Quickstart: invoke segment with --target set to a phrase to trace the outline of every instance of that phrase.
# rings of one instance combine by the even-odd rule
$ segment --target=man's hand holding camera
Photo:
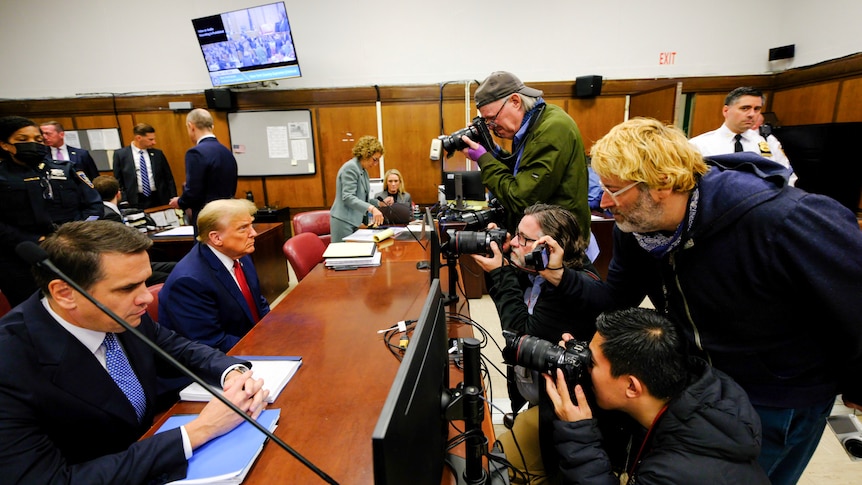
[[[461,138],[462,142],[468,146],[461,151],[465,156],[471,160],[476,161],[483,155],[487,152],[486,148],[480,144],[474,141],[465,135],[462,135]]]
[[[576,402],[572,401],[571,394],[562,369],[558,368],[555,371],[555,378],[547,374],[543,374],[546,384],[546,391],[554,406],[555,412],[559,419],[570,422],[592,419],[592,412],[587,401],[584,391],[581,384],[576,384],[574,390],[574,394]],[[563,340],[559,344],[564,347],[566,342],[575,338],[570,334],[567,333],[562,336]]]
[[[563,274],[563,261],[564,251],[557,241],[546,235],[539,238],[535,244],[545,244],[548,251],[548,262],[545,268],[539,273],[546,281],[555,286],[560,284]]]
[[[489,272],[495,269],[502,267],[507,259],[503,254],[510,252],[510,245],[511,235],[507,233],[505,241],[502,248],[500,248],[496,241],[491,241],[488,245],[492,253],[490,256],[479,254],[471,254],[473,258],[485,272]],[[494,223],[489,223],[486,229],[491,230],[497,229],[498,226]]]

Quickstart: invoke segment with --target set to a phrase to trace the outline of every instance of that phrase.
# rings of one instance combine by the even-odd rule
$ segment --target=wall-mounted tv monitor
[[[291,28],[288,19],[284,2],[279,2],[219,14],[191,20],[214,87],[270,81],[301,76],[300,68]]]

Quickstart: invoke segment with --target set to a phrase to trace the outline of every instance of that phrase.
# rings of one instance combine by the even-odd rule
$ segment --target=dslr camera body
[[[465,136],[471,140],[483,146],[486,150],[490,151],[494,146],[493,139],[484,121],[481,117],[477,116],[471,120],[470,125],[449,135],[442,135],[437,138],[442,143],[442,147],[446,154],[446,158],[451,158],[456,151],[462,150],[469,147],[460,137]]]
[[[492,254],[490,247],[490,242],[495,241],[501,249],[507,237],[507,231],[503,229],[497,229],[475,232],[468,229],[478,229],[487,227],[492,222],[496,223],[503,218],[504,210],[496,198],[489,202],[489,208],[479,211],[466,211],[448,210],[439,220],[440,232],[444,241],[440,250],[448,257],[455,258],[462,254]]]
[[[569,388],[573,389],[576,384],[583,383],[588,377],[588,371],[591,365],[591,355],[588,342],[573,339],[566,342],[565,348],[537,337],[524,334],[519,334],[505,329],[503,333],[506,344],[502,352],[504,362],[510,365],[519,365],[525,368],[555,376],[557,368],[562,370]]]
[[[524,254],[524,263],[527,268],[532,269],[538,272],[547,268],[549,257],[548,249],[546,244],[543,243],[536,246],[536,248]]]

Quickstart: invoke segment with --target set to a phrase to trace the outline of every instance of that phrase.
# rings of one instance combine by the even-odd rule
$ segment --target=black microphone
[[[424,246],[416,235],[408,227],[407,230],[411,235],[416,242],[419,243],[420,247],[424,250],[425,250],[425,246]],[[383,198],[379,196],[375,197],[381,202],[391,209],[392,205],[391,204],[387,204]],[[385,219],[385,215],[384,213],[384,217]]]
[[[213,391],[206,382],[150,340],[134,327],[119,317],[90,294],[53,264],[50,260],[45,250],[32,241],[23,241],[16,246],[16,254],[29,264],[51,271],[125,329],[148,346],[160,356],[195,382],[200,385],[216,398],[260,431],[316,474],[327,483],[338,485],[338,483],[276,436],[220,393]]]

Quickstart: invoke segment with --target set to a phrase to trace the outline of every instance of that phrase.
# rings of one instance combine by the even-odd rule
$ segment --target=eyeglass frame
[[[614,192],[610,191],[605,185],[600,182],[599,185],[602,190],[611,198],[615,205],[619,205],[617,197],[634,187],[642,183],[642,181],[635,181],[630,184],[626,186],[621,189]]]
[[[493,117],[489,119],[483,117],[483,121],[488,128],[491,129],[498,126],[496,121],[506,104],[511,99],[511,95],[509,95]]]
[[[526,237],[521,231],[517,231],[513,237],[513,240],[516,239],[520,240],[519,246],[527,247],[530,243],[535,242],[539,239],[533,239]]]

